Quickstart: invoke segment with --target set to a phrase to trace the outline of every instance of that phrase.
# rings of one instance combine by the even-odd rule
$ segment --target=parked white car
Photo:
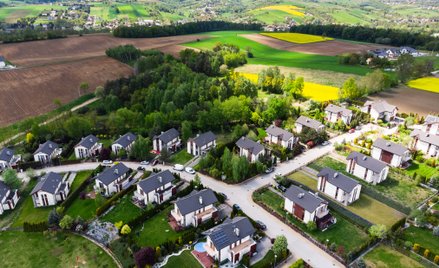
[[[113,162],[112,160],[103,160],[102,163],[103,166],[111,166]]]
[[[184,166],[180,164],[175,164],[173,169],[179,171],[183,171],[184,170]]]
[[[149,165],[149,161],[142,161],[141,160],[140,165],[144,166]]]
[[[185,170],[187,172],[190,174],[195,174],[195,170],[194,169],[190,167],[186,167]]]

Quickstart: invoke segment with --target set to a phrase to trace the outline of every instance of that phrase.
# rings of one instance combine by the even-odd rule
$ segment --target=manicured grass
[[[169,268],[202,268],[202,267],[192,254],[190,250],[182,251],[181,255],[172,257],[169,259],[167,263],[164,267]]]
[[[261,33],[261,35],[262,35],[277,39],[293,43],[302,44],[313,43],[318,42],[322,42],[326,41],[333,40],[333,38],[330,38],[321,36],[305,34],[297,33]]]
[[[387,246],[380,245],[365,255],[364,259],[368,267],[375,268],[375,267],[401,268],[408,268],[406,267],[414,268],[419,267],[419,268],[423,267],[421,264],[397,251],[394,250]]]
[[[408,86],[413,88],[418,89],[439,93],[439,78],[433,77],[424,77],[426,78],[421,78],[414,80],[409,81]]]
[[[193,157],[191,154],[187,153],[188,152],[184,149],[183,149],[178,152],[174,154],[170,157],[170,162],[174,164],[183,164],[183,165],[192,159]]]
[[[41,233],[27,233],[15,231],[0,232],[1,248],[0,246],[1,266],[5,268],[8,267],[100,267],[117,267],[113,260],[105,251],[86,239],[80,236],[62,233],[45,234]]]
[[[313,190],[317,190],[317,180],[312,178],[308,175],[303,172],[299,171],[300,172],[296,172],[288,176],[288,178],[292,178],[291,179],[300,183],[308,187]]]
[[[436,168],[429,166],[428,165],[424,163],[420,163],[416,161],[412,161],[412,164],[406,170],[408,175],[412,176],[416,171],[416,174],[421,175],[427,178],[430,178],[436,175],[439,175],[439,170]]]
[[[94,170],[84,170],[86,171],[81,171],[77,172],[77,174],[75,178],[72,183],[70,192],[72,192],[76,190],[87,178],[89,178],[93,171]]]
[[[417,243],[421,245],[420,246],[428,249],[435,254],[439,255],[439,241],[438,237],[433,235],[432,230],[424,229],[425,228],[420,228],[413,226],[411,226],[404,230],[403,235],[404,239],[413,243]]]
[[[269,250],[265,256],[259,261],[250,267],[255,268],[260,268],[273,267],[274,261],[274,252],[271,250]]]
[[[96,213],[97,205],[94,199],[84,199],[84,200],[77,198],[72,204],[65,212],[65,214],[70,215],[70,216],[75,218],[75,217],[79,216],[85,220],[89,220],[95,217]]]
[[[114,208],[104,216],[100,220],[105,221],[113,223],[120,221],[126,222],[130,221],[138,216],[142,213],[142,209],[141,209],[133,204],[131,199],[132,195],[131,193],[124,196],[124,197],[120,199],[118,204],[116,204]]]
[[[250,47],[254,57],[247,60],[251,64],[258,64],[276,66],[281,66],[305,68],[321,70],[327,70],[337,72],[349,73],[363,75],[370,71],[368,68],[360,66],[350,66],[342,65],[338,63],[337,57],[301,53],[275,49],[270,47],[248,39],[240,35],[243,34],[250,34],[256,32],[244,31],[220,31],[205,33],[211,37],[198,42],[194,42],[183,44],[186,46],[201,49],[211,49],[218,43],[229,43],[239,46],[243,51],[248,47]]]

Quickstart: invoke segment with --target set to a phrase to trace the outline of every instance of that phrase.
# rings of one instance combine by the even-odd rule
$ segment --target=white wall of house
[[[13,190],[13,197],[9,200],[6,198],[10,195],[11,191],[12,190],[8,190],[3,199],[4,200],[0,200],[1,201],[0,206],[0,215],[1,215],[5,212],[3,211],[14,209],[19,199],[18,192],[17,190]]]
[[[76,159],[81,159],[90,157],[99,152],[101,147],[101,144],[97,143],[90,149],[89,149],[83,146],[75,146],[74,150]]]
[[[34,203],[34,207],[38,207],[51,206],[56,205],[57,202],[56,197],[55,195],[44,191],[38,191],[32,195],[32,198]],[[48,201],[45,204],[43,200],[43,199]]]
[[[233,249],[234,248],[252,239],[249,235],[236,242],[221,249],[220,250],[216,249],[214,245],[210,239],[211,238],[207,236],[206,247],[210,247],[210,249],[212,249],[207,251],[210,256],[214,259],[221,263],[222,262],[226,260],[232,261],[234,255],[232,251]],[[238,252],[234,252],[236,253],[234,254],[239,253],[239,258],[233,260],[233,263],[238,263],[246,253],[247,255],[251,250],[251,246],[255,244],[253,240],[249,245],[243,248]]]
[[[434,123],[436,124],[424,125],[422,127],[422,131],[429,134],[434,135],[439,135],[439,123]]]
[[[161,140],[157,138],[153,140],[153,150],[161,152],[159,151],[161,151],[165,148],[169,150],[171,148],[175,145],[175,146],[179,146],[181,142],[180,138],[178,137],[165,144]]]
[[[95,189],[102,190],[104,191],[103,195],[108,196],[117,193],[124,189],[127,184],[129,183],[128,178],[129,178],[129,174],[122,174],[122,175],[108,185],[106,185],[101,181],[98,179],[95,180]],[[117,184],[121,183],[119,182],[122,182],[122,188],[119,188]]]
[[[172,183],[170,182],[163,186],[148,193],[145,193],[142,188],[138,185],[137,184],[136,196],[138,199],[143,200],[144,204],[147,205],[154,202],[158,204],[160,204],[168,200],[172,197],[172,192],[174,187],[172,187]],[[162,191],[168,188],[170,188],[166,191],[161,193],[163,197],[161,201],[160,200],[160,194],[156,192],[158,191]]]
[[[182,215],[179,210],[176,204],[175,203],[174,208],[171,212],[172,215],[176,215],[174,217],[182,227],[186,227],[191,226],[197,227],[198,225],[196,215],[204,211],[214,208],[213,204],[206,206],[203,208],[189,213],[185,215]],[[206,215],[202,217],[202,222],[204,222],[212,218],[214,210],[212,213]]]
[[[241,148],[240,149],[239,147],[240,151],[239,155],[245,157],[252,163],[256,162],[260,157],[264,156],[265,152],[265,150],[263,150],[257,154],[256,155],[249,152],[249,150]]]
[[[279,139],[278,136],[274,136],[269,134],[265,137],[264,141],[270,144],[277,144],[283,147],[288,149],[292,149],[294,145],[294,137],[291,138],[287,141]]]
[[[201,153],[209,150],[212,148],[216,147],[216,140],[212,141],[207,144],[200,147],[197,146],[196,143],[189,140],[187,143],[187,152],[195,156],[201,155]]]
[[[285,210],[291,214],[294,215],[294,202],[293,202],[287,198],[285,198],[284,207]],[[315,217],[315,210],[314,212],[310,212],[306,210],[304,210],[304,216],[303,221],[304,223],[308,223],[310,221],[314,221]]]
[[[399,167],[404,163],[410,160],[410,152],[408,151],[402,156],[401,156],[393,154],[392,158],[390,163],[388,163],[390,166],[395,167]],[[376,147],[372,147],[371,156],[376,159],[381,160],[382,149]]]
[[[131,144],[130,144],[125,148],[122,145],[118,144],[112,144],[111,149],[112,147],[112,151],[114,154],[118,154],[118,153],[121,149],[125,149],[128,152],[130,151],[134,143],[133,141]]]
[[[9,168],[10,166],[9,162],[1,160],[0,161],[0,170],[3,170]]]
[[[328,121],[333,123],[337,123],[340,118],[344,123],[344,124],[349,125],[352,119],[352,115],[347,116],[341,115],[343,114],[334,113],[327,111],[325,111],[325,117]]]
[[[419,150],[426,155],[434,157],[434,156],[438,156],[439,152],[439,147],[435,145],[428,143],[424,141],[418,140],[415,145],[415,149],[418,150]]]
[[[36,153],[38,154],[34,154],[34,161],[36,162],[47,163],[51,161],[51,159],[49,155],[42,153]]]
[[[318,189],[327,195],[339,202],[345,205],[349,205],[360,197],[361,187],[360,183],[359,185],[358,185],[349,193],[346,192],[332,184],[327,181],[323,191],[322,190],[322,178],[324,177],[319,177],[318,182]]]
[[[351,171],[350,169],[351,163],[355,160],[351,159],[350,159],[347,164],[346,171],[361,179],[362,179],[369,183],[376,184],[380,183],[386,179],[389,171],[389,167],[385,167],[380,173],[373,172],[373,171],[361,166],[357,164],[356,163],[353,167]]]
[[[303,129],[303,125],[298,123],[295,123],[295,126],[296,132],[301,133]]]

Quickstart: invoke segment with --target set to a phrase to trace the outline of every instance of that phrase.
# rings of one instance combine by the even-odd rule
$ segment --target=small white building
[[[395,106],[390,104],[383,100],[378,100],[376,101],[367,101],[361,109],[361,111],[370,115],[372,119],[376,121],[378,120],[382,120],[386,122],[388,122],[394,119],[399,109]]]
[[[411,154],[408,148],[390,141],[385,140],[381,138],[375,140],[372,146],[371,152],[371,156],[374,158],[384,162],[391,166],[396,167],[402,167],[406,165],[409,160],[411,160]]]
[[[413,139],[411,144],[411,148],[421,151],[427,156],[431,157],[435,157],[439,156],[439,135],[435,135],[423,132],[423,131],[418,130],[414,130],[410,135]]]
[[[253,237],[255,230],[249,219],[245,217],[234,217],[236,218],[226,220],[221,224],[203,233],[208,237],[204,246],[208,255],[220,263],[228,260],[233,264],[238,264],[247,253],[251,257],[254,252],[256,252],[257,244],[253,239]]]
[[[0,171],[4,170],[8,168],[12,168],[16,166],[19,161],[21,160],[21,156],[19,155],[14,155],[14,150],[9,148],[4,148],[0,150]]]
[[[325,109],[325,120],[328,121],[332,123],[336,123],[340,120],[342,120],[345,125],[350,125],[351,122],[353,117],[353,112],[350,110],[333,104],[329,104]]]
[[[170,129],[160,134],[153,137],[153,150],[159,153],[164,149],[173,152],[177,151],[178,149],[181,145],[181,140],[179,136],[179,132],[174,128]]]
[[[156,174],[152,174],[147,178],[141,181],[137,185],[137,189],[135,193],[135,198],[140,201],[145,205],[152,204],[150,203],[160,204],[170,199],[174,195],[176,194],[176,186],[172,183],[175,179],[173,174],[169,170],[165,170]]]
[[[34,188],[30,194],[32,196],[34,207],[40,207],[53,206],[60,202],[64,201],[67,197],[70,191],[70,183],[72,183],[68,181],[67,175],[63,178],[59,173],[49,172],[40,178],[37,184]]]
[[[7,210],[13,210],[15,207],[19,199],[18,190],[16,189],[12,189],[2,181],[0,181],[0,215],[1,215]]]
[[[112,144],[111,149],[112,147],[112,152],[117,155],[120,150],[123,149],[128,153],[136,140],[137,136],[134,134],[130,132],[127,133],[121,136]]]
[[[42,164],[49,163],[54,159],[60,156],[62,152],[62,148],[59,148],[59,145],[56,143],[51,141],[47,141],[44,143],[39,145],[39,147],[34,153],[34,161],[44,163]]]
[[[344,205],[348,205],[359,199],[361,190],[361,186],[358,182],[353,179],[346,176],[332,169],[328,168],[324,168],[317,174],[318,178],[318,190]]]
[[[82,138],[80,142],[74,147],[75,155],[77,159],[89,158],[90,157],[97,156],[102,148],[102,143],[99,143],[99,139],[95,136],[93,135],[89,135],[87,136]]]
[[[348,162],[346,167],[346,171],[351,174],[367,182],[375,185],[380,183],[386,179],[389,171],[389,168],[386,163],[365,155],[361,153],[353,151],[347,158]]]
[[[434,135],[439,135],[439,117],[437,116],[431,115],[427,115],[427,117],[426,117],[423,125],[422,126],[422,131],[429,134]]]
[[[216,147],[216,135],[212,132],[211,131],[198,135],[194,138],[189,139],[187,143],[187,152],[192,155],[197,156],[201,155],[205,153],[209,150]]]
[[[185,228],[191,226],[196,227],[200,224],[206,221],[217,217],[218,211],[215,205],[218,201],[213,191],[209,189],[203,189],[205,190],[191,192],[191,194],[185,197],[179,199],[174,203],[174,208],[171,212],[172,216],[180,227]]]
[[[241,137],[236,143],[236,145],[239,149],[239,156],[243,156],[247,158],[249,162],[253,163],[254,162],[258,161],[259,159],[265,155],[265,150],[264,146],[259,143],[249,139],[245,137]]]
[[[296,120],[295,124],[295,128],[297,133],[301,133],[302,131],[305,127],[308,128],[313,129],[318,132],[321,132],[325,130],[325,126],[320,122],[318,121],[305,116],[301,116]]]
[[[95,185],[94,187],[96,192],[100,192],[103,196],[109,196],[115,193],[117,193],[127,188],[134,183],[133,179],[129,177],[131,170],[126,166],[122,163],[119,163],[113,166],[106,169],[95,177]]]
[[[325,229],[331,225],[336,222],[335,218],[329,213],[328,202],[324,200],[315,193],[308,192],[301,188],[294,185],[291,185],[285,193],[284,196],[285,200],[284,205],[284,209],[289,213],[301,221],[306,224],[311,221],[316,223],[317,227],[321,230]]]
[[[265,137],[265,141],[269,144],[276,144],[283,147],[291,150],[298,141],[298,137],[294,137],[293,133],[287,131],[274,125],[270,125],[266,130],[267,136]]]
[[[3,68],[7,67],[6,66],[6,61],[4,57],[2,56],[0,56],[0,69]]]

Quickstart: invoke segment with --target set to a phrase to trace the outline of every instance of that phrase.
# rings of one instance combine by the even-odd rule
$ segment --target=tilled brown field
[[[285,50],[295,52],[333,56],[339,55],[345,53],[349,53],[360,52],[385,47],[381,45],[353,43],[345,41],[337,40],[313,43],[303,44],[296,44],[262,35],[258,34],[246,34],[241,36],[270,47],[277,49]]]

